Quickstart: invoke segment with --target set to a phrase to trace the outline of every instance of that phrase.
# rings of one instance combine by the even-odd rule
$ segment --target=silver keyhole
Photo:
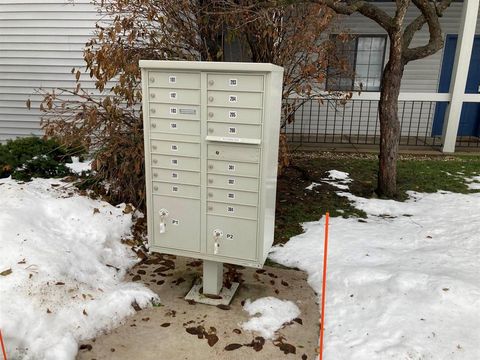
[[[157,158],[156,160],[155,158],[153,161],[154,164],[157,164],[158,162]]]
[[[211,207],[210,205],[208,208],[209,211],[212,211],[213,209],[212,205]]]
[[[155,98],[155,93],[152,93],[151,96],[151,98]]]
[[[155,109],[151,109],[151,113],[154,114],[156,113],[156,110]]]
[[[208,181],[211,185],[213,183],[213,179],[209,179]]]
[[[210,86],[214,85],[214,80],[209,80],[209,84]]]
[[[208,98],[209,102],[213,102],[214,98],[215,97],[211,96]]]
[[[155,80],[152,76],[150,79],[151,84],[152,83],[156,82],[155,81]]]
[[[214,131],[214,129],[213,128],[209,128],[208,131],[209,133],[213,133]]]
[[[214,113],[213,112],[209,112],[208,114],[210,118],[213,118],[214,117]]]
[[[157,175],[159,174],[155,173],[153,175],[155,178],[159,176]]]
[[[156,124],[154,123],[150,126],[152,126],[152,128],[156,128]]]
[[[158,186],[154,186],[154,190],[158,191],[156,190],[158,190]]]
[[[213,197],[213,193],[208,193],[209,198],[210,197]]]
[[[209,169],[213,169],[213,165],[209,165],[208,167]]]

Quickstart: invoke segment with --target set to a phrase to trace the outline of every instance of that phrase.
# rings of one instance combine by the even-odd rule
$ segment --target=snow
[[[87,171],[91,170],[91,166],[92,162],[90,159],[90,161],[80,162],[78,157],[73,157],[72,155],[72,163],[66,163],[65,165],[73,172],[77,174],[81,174],[83,171]]]
[[[410,199],[405,202],[360,198],[348,193],[341,194],[354,202],[355,206],[368,214],[367,219],[360,221],[355,218],[331,218],[330,227],[325,334],[325,359],[373,359],[449,359],[480,360],[480,224],[480,193],[456,194],[443,191],[431,194],[409,192]],[[293,238],[282,247],[274,247],[269,258],[284,265],[301,268],[307,272],[309,284],[319,295],[321,291],[322,262],[324,233],[324,218],[319,221],[302,224],[306,232]]]
[[[276,331],[281,328],[284,324],[289,322],[296,318],[300,315],[300,309],[291,301],[283,300],[273,297],[263,297],[252,302],[248,299],[245,303],[244,308],[252,317],[241,325],[244,330],[257,332],[266,339],[273,339]]]
[[[349,177],[349,173],[344,172],[336,170],[327,171],[327,177],[321,179],[321,183],[312,182],[312,183],[304,189],[308,190],[312,190],[316,187],[322,185],[320,184],[325,183],[342,190],[348,190],[349,188],[348,184],[354,181]]]
[[[78,343],[117,326],[129,315],[133,314],[132,302],[136,301],[140,307],[145,307],[158,300],[157,296],[143,285],[123,281],[126,270],[138,261],[129,248],[121,243],[121,239],[131,236],[132,214],[124,214],[121,207],[115,207],[107,203],[74,194],[71,185],[52,179],[35,179],[31,182],[23,183],[3,178],[0,182],[0,196],[2,200],[2,210],[0,214],[0,275],[0,292],[1,296],[0,323],[9,358],[60,360],[74,359],[77,353]]]
[[[480,176],[473,176],[469,178],[465,178],[466,183],[467,181],[467,186],[469,190],[480,190]]]

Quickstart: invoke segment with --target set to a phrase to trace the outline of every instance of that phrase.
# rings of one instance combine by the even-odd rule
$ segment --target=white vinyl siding
[[[95,23],[99,17],[95,7],[89,0],[0,0],[0,142],[7,139],[31,135],[41,135],[39,107],[41,96],[35,93],[35,89],[42,88],[50,90],[54,88],[64,88],[72,90],[75,86],[75,79],[70,69],[84,66],[83,51],[85,44],[91,37],[95,28]],[[82,70],[82,88],[93,90],[94,84]],[[31,110],[27,110],[26,103],[27,99],[31,99]]]

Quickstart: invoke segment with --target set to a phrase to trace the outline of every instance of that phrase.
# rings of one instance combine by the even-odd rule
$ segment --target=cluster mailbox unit
[[[150,251],[204,259],[203,292],[209,294],[219,294],[222,288],[223,262],[252,267],[262,267],[273,241],[279,129],[280,123],[283,68],[270,64],[254,63],[169,61],[141,60],[145,147],[148,231]]]

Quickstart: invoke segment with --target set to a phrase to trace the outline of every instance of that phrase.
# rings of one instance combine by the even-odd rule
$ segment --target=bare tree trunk
[[[402,58],[402,51],[401,32],[390,34],[391,45],[389,54],[389,60],[384,70],[382,77],[381,94],[379,104],[379,116],[381,137],[379,161],[378,186],[376,191],[378,195],[391,198],[397,194],[397,165],[400,131],[400,125],[398,117],[398,102],[400,87],[404,69],[404,62]]]

